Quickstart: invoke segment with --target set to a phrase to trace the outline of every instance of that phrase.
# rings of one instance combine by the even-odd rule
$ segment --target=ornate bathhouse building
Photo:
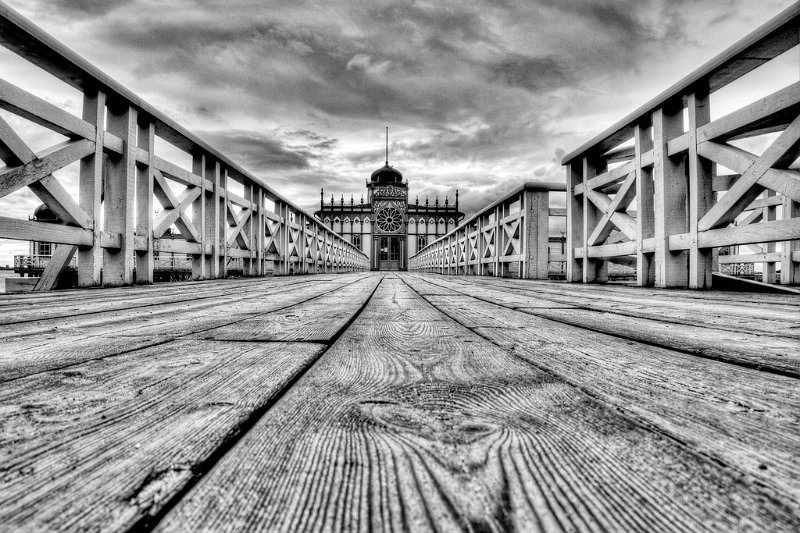
[[[447,197],[441,205],[437,196],[432,205],[427,198],[421,206],[418,196],[412,205],[408,200],[408,185],[400,172],[389,165],[388,156],[385,165],[373,172],[367,183],[367,203],[362,196],[358,204],[352,198],[346,203],[343,195],[338,202],[332,197],[327,205],[324,200],[324,191],[321,191],[320,209],[314,215],[369,256],[372,270],[406,270],[409,257],[430,242],[454,229],[465,215],[458,210],[458,191],[453,205]]]

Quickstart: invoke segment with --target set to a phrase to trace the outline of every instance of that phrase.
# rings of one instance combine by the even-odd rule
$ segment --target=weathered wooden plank
[[[719,330],[705,326],[677,325],[655,320],[622,316],[612,312],[600,312],[577,309],[563,310],[547,308],[525,308],[519,310],[559,322],[649,344],[758,369],[789,375],[800,379],[800,342],[796,339],[766,336],[749,333]]]
[[[280,341],[327,342],[350,321],[371,296],[381,279],[379,276],[372,276],[339,288],[332,287],[317,297],[307,299],[299,304],[276,311],[243,320],[194,335],[192,337],[221,341],[227,340]]]
[[[800,392],[796,378],[774,375],[653,346],[648,340],[646,344],[586,330],[598,322],[578,312],[537,310],[536,315],[565,317],[581,326],[577,328],[476,299],[472,306],[462,300],[462,307],[469,306],[471,311],[505,323],[505,328],[495,324],[476,328],[480,335],[534,363],[553,372],[604,401],[687,444],[759,479],[797,504],[800,500]],[[442,307],[441,311],[460,322],[460,308]],[[643,339],[641,333],[629,337]],[[474,316],[468,315],[467,320],[474,321]]]
[[[89,308],[74,316],[67,315],[57,320],[50,319],[0,326],[0,337],[6,357],[0,358],[0,382],[49,370],[68,367],[87,360],[123,354],[137,347],[157,345],[173,339],[196,337],[208,338],[212,330],[283,309],[289,315],[292,307],[326,294],[354,282],[343,279],[322,284],[310,283],[290,283],[274,286],[269,290],[262,284],[246,292],[230,295],[230,289],[177,297],[165,298],[150,305],[145,302],[133,301],[117,302],[115,307]],[[240,335],[236,340],[246,339]]]
[[[535,289],[513,288],[507,279],[495,284],[481,278],[470,278],[470,283],[455,283],[445,278],[438,278],[435,283],[445,291],[449,289],[468,294],[489,303],[499,303],[514,309],[549,307],[556,302],[596,312],[608,312],[623,316],[653,320],[675,325],[701,326],[731,332],[748,332],[756,335],[800,339],[796,326],[798,309],[797,305],[780,305],[786,298],[775,295],[764,295],[758,300],[753,302],[716,300],[706,302],[677,297],[670,299],[660,299],[661,290],[655,295],[646,291],[637,299],[628,295],[637,291],[631,288],[621,293],[617,292],[573,292],[573,285],[562,285],[551,287],[537,285]],[[515,299],[509,299],[509,294],[513,295]],[[546,303],[541,306],[542,298]]]
[[[313,362],[325,347],[311,343],[222,343],[203,341],[176,341],[164,346],[132,352],[109,361],[91,361],[66,370],[45,373],[5,384],[0,392],[4,415],[0,421],[0,453],[4,459],[0,479],[0,520],[13,530],[78,530],[125,531],[156,513],[193,478],[204,473],[205,464],[253,417],[257,417],[297,374]]]
[[[639,530],[682,531],[708,528],[793,530],[797,518],[792,509],[765,495],[738,472],[714,462],[596,402],[576,388],[498,348],[440,314],[438,320],[386,320],[385,309],[411,316],[428,305],[411,297],[406,286],[386,278],[361,315],[320,360],[163,519],[156,531],[227,529],[232,524],[247,524],[247,528],[276,531],[317,530],[573,530],[580,531]]]

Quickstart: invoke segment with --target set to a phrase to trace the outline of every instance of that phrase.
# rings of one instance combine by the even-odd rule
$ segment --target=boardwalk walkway
[[[792,296],[675,291],[434,275],[364,273],[218,281],[0,297],[0,529],[19,530],[354,530],[733,531],[797,531],[800,526],[800,301]]]

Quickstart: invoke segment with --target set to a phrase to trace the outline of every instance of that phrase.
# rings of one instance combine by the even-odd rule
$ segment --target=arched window
[[[330,227],[331,221],[329,217],[325,217],[323,221],[324,225]]]
[[[420,235],[418,238],[418,250],[420,250],[426,246],[427,244],[427,236],[425,235]]]
[[[341,233],[341,222],[339,217],[337,216],[338,217],[334,218],[333,225],[331,229],[335,232],[337,233]]]
[[[361,235],[359,234],[354,234],[352,237],[352,243],[360,252],[361,248]]]
[[[351,226],[349,217],[346,217],[343,222],[342,233],[350,233],[351,231]]]
[[[450,218],[447,223],[448,225],[448,230],[455,228],[455,222],[453,218]]]

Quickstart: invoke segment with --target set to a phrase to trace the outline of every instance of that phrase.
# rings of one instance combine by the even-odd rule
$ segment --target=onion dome
[[[37,207],[34,211],[33,216],[35,220],[43,222],[60,223],[61,221],[57,214],[53,211],[44,203]]]
[[[401,183],[403,179],[402,173],[387,164],[385,166],[378,169],[371,174],[371,182],[376,183]]]

